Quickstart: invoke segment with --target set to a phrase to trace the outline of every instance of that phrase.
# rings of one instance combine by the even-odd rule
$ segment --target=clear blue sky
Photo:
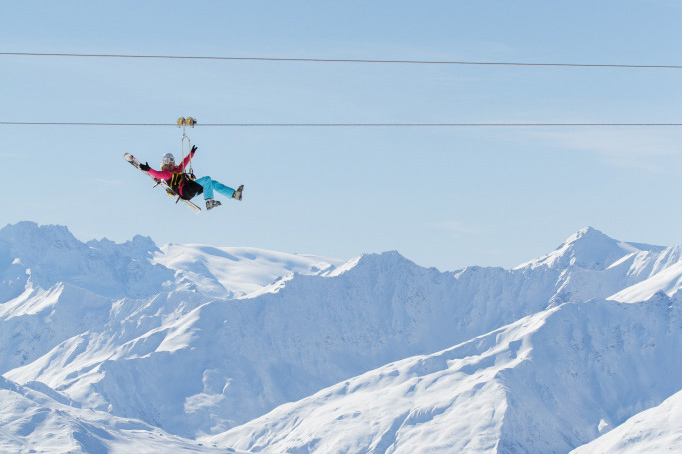
[[[121,159],[127,150],[156,166],[164,152],[180,153],[181,130],[171,127],[0,126],[0,155],[5,163],[2,225],[23,220],[65,225],[81,240],[105,237],[120,243],[142,233],[158,243],[204,243],[219,246],[250,246],[348,259],[365,252],[396,250],[421,265],[453,270],[470,265],[514,266],[550,251],[573,232],[590,225],[620,240],[669,245],[682,244],[682,210],[678,208],[682,184],[682,128],[338,128],[195,128],[189,134],[199,149],[193,170],[233,186],[246,184],[243,203],[224,200],[222,208],[196,215],[173,201]],[[0,121],[51,122],[173,123],[178,117],[193,116],[201,123],[308,123],[593,122],[682,123],[682,70],[194,61],[0,56]],[[682,1],[488,1],[484,2],[320,1],[143,1],[24,1],[3,3],[0,31],[0,52],[28,52],[352,59],[501,61],[602,64],[682,65]]]

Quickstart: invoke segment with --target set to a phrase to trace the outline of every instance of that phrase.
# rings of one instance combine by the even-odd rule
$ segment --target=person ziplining
[[[187,139],[189,144],[189,139],[185,133],[185,126],[193,127],[196,123],[195,118],[178,118],[178,125],[183,127],[182,143],[183,147],[183,158],[176,166],[174,155],[167,152],[162,159],[160,170],[154,170],[146,161],[143,165],[136,157],[129,153],[124,153],[124,158],[132,165],[153,179],[166,190],[168,194],[176,197],[176,203],[181,200],[191,209],[197,213],[202,210],[190,200],[194,197],[203,193],[207,211],[221,205],[220,201],[214,199],[214,191],[241,202],[244,186],[240,185],[236,190],[213,179],[209,175],[196,179],[192,170],[191,162],[197,150],[196,145],[192,146],[188,154],[184,157],[184,140]]]

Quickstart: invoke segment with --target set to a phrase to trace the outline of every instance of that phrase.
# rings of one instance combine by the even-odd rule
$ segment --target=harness
[[[179,192],[179,187],[187,181],[195,179],[193,174],[190,174],[182,172],[174,172],[171,178],[168,182],[169,185],[174,191]]]

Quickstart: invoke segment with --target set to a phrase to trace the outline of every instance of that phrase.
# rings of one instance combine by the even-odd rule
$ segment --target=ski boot
[[[244,185],[240,185],[239,187],[234,193],[232,197],[233,198],[239,201],[243,200],[242,199],[242,196]]]
[[[207,210],[211,210],[213,208],[221,205],[221,202],[213,199],[214,198],[208,198],[210,199],[206,199],[206,208]]]

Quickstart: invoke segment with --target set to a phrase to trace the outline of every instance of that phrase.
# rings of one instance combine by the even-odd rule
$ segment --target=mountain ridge
[[[369,452],[541,452],[568,452],[572,446],[566,440],[578,444],[593,440],[603,428],[604,418],[615,426],[622,420],[614,393],[605,393],[594,387],[597,383],[580,388],[579,384],[598,372],[573,369],[573,362],[585,353],[602,358],[599,363],[618,369],[624,353],[609,354],[609,344],[620,337],[616,331],[608,329],[600,342],[596,340],[605,322],[615,326],[627,326],[644,318],[651,327],[680,317],[681,302],[659,297],[640,307],[621,303],[595,302],[582,306],[570,302],[524,318],[512,324],[440,352],[404,359],[337,384],[298,402],[281,406],[264,416],[219,435],[206,439],[248,450],[274,452],[327,452],[314,441],[320,437],[334,444],[340,452],[366,452],[358,446],[374,446]],[[658,358],[652,357],[634,368],[638,376],[646,375],[651,382],[666,370],[664,359],[674,354],[681,337],[678,330],[676,339]],[[678,365],[671,381],[658,384],[658,395],[647,402],[637,402],[637,393],[631,393],[629,398],[634,412],[649,405],[656,405],[682,386],[681,370]],[[575,358],[564,366],[565,372],[539,370],[534,364],[566,347]],[[580,332],[565,331],[566,320],[583,320],[579,312],[589,310],[591,339]],[[557,328],[582,345],[579,349],[555,342]],[[602,409],[578,425],[575,416],[595,406]],[[424,430],[441,435],[428,444],[413,435]],[[651,347],[649,338],[645,336],[632,343],[630,348]],[[471,393],[483,393],[476,401],[481,407],[471,408],[468,402]],[[458,433],[476,433],[475,449],[471,448],[472,440],[459,438]],[[540,399],[561,401],[560,408],[537,404]],[[540,373],[544,374],[542,386],[530,385]],[[584,387],[591,395],[590,399],[576,398]],[[624,319],[612,315],[622,311],[631,313]],[[591,350],[587,345],[596,341],[602,346]],[[611,375],[612,387],[619,381],[617,375]],[[608,389],[610,383],[606,380],[597,384]],[[664,332],[653,329],[661,339],[665,340]],[[519,400],[529,409],[520,411]],[[641,315],[657,313],[651,320]]]
[[[220,434],[244,429],[250,423],[341,383],[409,358],[429,355],[499,332],[529,317],[568,312],[567,307],[659,307],[646,299],[675,308],[681,249],[615,241],[589,227],[572,236],[550,254],[512,269],[471,267],[447,272],[421,267],[395,251],[362,255],[347,262],[307,255],[281,253],[259,249],[202,245],[155,245],[150,238],[139,236],[121,245],[105,240],[83,243],[71,240],[67,229],[48,229],[55,238],[66,238],[53,248],[66,248],[67,273],[51,274],[38,255],[22,255],[25,248],[12,237],[40,245],[41,226],[22,224],[0,230],[0,288],[6,289],[0,304],[0,333],[6,342],[0,345],[0,373],[20,386],[37,382],[85,408],[122,418],[137,419],[180,437],[204,439],[221,447]],[[501,453],[532,445],[504,434],[504,426],[524,418],[497,420],[498,430],[491,439],[470,439],[471,446],[504,448]],[[386,427],[386,433],[355,452],[381,452],[402,444],[390,434],[401,433],[396,419]],[[505,389],[488,380],[480,388],[500,396]],[[135,274],[141,269],[156,279],[134,281],[125,271]],[[522,402],[506,398],[506,413],[523,408]],[[517,357],[527,350],[522,342],[504,350]],[[419,426],[427,423],[428,418],[407,412],[406,418]],[[589,436],[571,437],[573,444],[589,441],[601,433],[596,429]],[[603,428],[624,421],[622,417],[598,419]],[[651,338],[678,333],[680,325],[672,325]],[[569,322],[577,326],[586,322],[587,308]],[[562,356],[573,355],[572,338],[566,337]],[[301,452],[321,452],[312,439]],[[664,396],[654,396],[647,405],[658,405]],[[478,398],[475,392],[464,406],[474,405]],[[568,447],[543,436],[549,445]],[[101,276],[109,277],[109,286],[101,284]],[[431,412],[434,419],[448,410]],[[534,397],[539,412],[543,400]],[[47,253],[46,261],[54,260],[55,253]],[[511,432],[526,433],[520,425]],[[287,439],[286,432],[272,436]],[[466,360],[476,365],[475,355]],[[556,359],[549,355],[546,364]]]

